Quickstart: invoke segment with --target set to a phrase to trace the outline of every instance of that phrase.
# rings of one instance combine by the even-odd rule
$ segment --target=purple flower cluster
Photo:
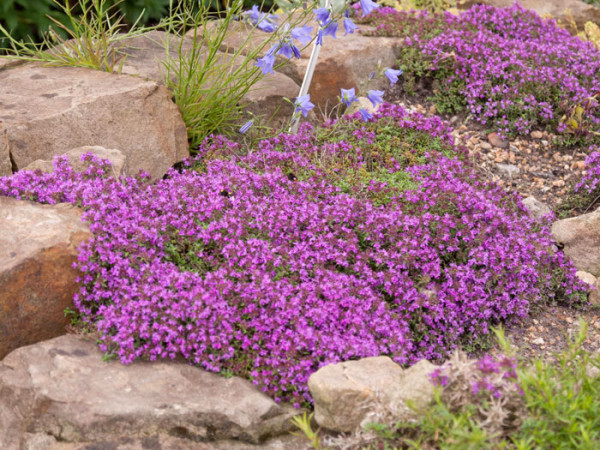
[[[432,15],[427,13],[399,12],[389,8],[381,8],[362,20],[378,26],[374,34],[405,37],[401,45],[401,57],[399,62],[406,77],[432,77],[435,81],[433,98],[441,112],[465,108],[482,124],[492,127],[504,134],[517,133],[528,134],[532,129],[548,127],[560,131],[567,130],[561,120],[574,105],[582,105],[594,98],[586,113],[591,132],[600,129],[600,107],[594,96],[600,89],[600,52],[591,42],[583,42],[557,26],[553,20],[542,19],[535,13],[516,4],[508,9],[482,5],[475,6],[457,17],[448,13]],[[587,132],[587,139],[596,139],[595,134]]]
[[[471,369],[467,371],[469,380],[467,380],[473,395],[490,395],[496,398],[500,398],[508,391],[512,391],[515,389],[520,393],[520,389],[516,383],[518,378],[516,373],[517,363],[515,358],[501,355],[495,358],[487,354],[473,364],[470,360],[466,363]],[[433,371],[430,375],[432,381],[434,385],[450,389],[453,381],[453,377],[449,374],[453,369],[452,362]]]
[[[579,183],[575,184],[574,191],[577,192],[584,191],[588,194],[592,194],[600,187],[600,148],[592,146],[589,150],[589,154],[586,159],[585,163],[586,167],[586,171]]]
[[[85,173],[73,173],[65,159],[57,159],[55,173],[21,172],[0,179],[0,194],[48,203],[67,202],[82,206],[94,237],[81,247],[77,263],[83,285],[75,300],[84,320],[95,323],[101,335],[101,349],[116,353],[124,364],[139,358],[183,358],[210,371],[229,371],[248,378],[277,400],[311,401],[306,385],[309,375],[323,365],[351,359],[384,354],[403,364],[419,359],[444,357],[465,336],[487,333],[488,324],[526,315],[531,304],[556,295],[575,294],[579,287],[573,269],[553,248],[549,229],[531,220],[517,198],[479,180],[459,157],[447,156],[447,147],[453,147],[449,128],[439,120],[413,116],[396,106],[384,105],[369,123],[360,122],[358,113],[317,131],[305,123],[296,135],[283,134],[260,142],[251,152],[219,136],[204,145],[181,173],[172,169],[164,179],[152,183],[144,176],[116,180],[108,175],[108,164],[89,157],[90,165]],[[411,160],[382,137],[408,131],[426,133],[444,149]],[[372,201],[372,191],[385,191],[387,185],[397,186],[379,206]],[[397,172],[410,179],[409,188],[395,185]],[[340,186],[342,181],[351,185],[344,191]],[[332,132],[337,126],[347,134]]]

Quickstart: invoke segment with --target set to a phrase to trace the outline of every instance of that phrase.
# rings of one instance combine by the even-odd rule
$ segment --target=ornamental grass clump
[[[377,26],[370,34],[401,37],[399,65],[403,71],[404,87],[409,92],[414,91],[419,80],[432,89],[432,98],[439,112],[467,111],[480,123],[505,135],[516,134],[527,134],[534,129],[547,129],[564,134],[565,142],[597,141],[600,127],[600,106],[595,95],[600,91],[600,52],[591,42],[583,42],[557,26],[553,20],[542,19],[535,13],[516,4],[508,9],[482,5],[475,6],[457,16],[448,13],[432,14],[425,12],[400,12],[390,8],[380,8],[367,17],[357,21]],[[572,122],[572,112],[578,108],[586,111],[577,123]]]
[[[304,123],[297,135],[284,134],[260,141],[252,150],[218,136],[200,147],[198,156],[179,172],[171,170],[164,179],[153,182],[143,176],[118,180],[108,175],[108,164],[89,157],[91,164],[86,173],[76,173],[59,157],[54,173],[22,172],[0,179],[0,194],[48,203],[67,202],[82,206],[94,237],[81,247],[77,265],[83,286],[74,301],[84,321],[97,326],[102,349],[127,364],[137,359],[183,358],[210,371],[230,373],[246,377],[275,399],[304,404],[312,401],[307,388],[308,376],[323,365],[370,356],[388,355],[401,364],[444,357],[461,342],[470,342],[487,334],[489,325],[525,316],[533,304],[548,300],[578,302],[581,287],[570,264],[554,249],[548,227],[530,218],[516,196],[479,180],[452,143],[448,127],[439,120],[409,115],[398,106],[384,106],[372,119],[383,127],[371,129],[354,114],[317,130]],[[421,136],[432,135],[432,148],[415,139],[415,156],[393,139],[399,136]],[[387,191],[387,177],[405,172],[409,184]],[[366,173],[364,177],[347,176],[351,171]],[[330,130],[337,125],[340,136]]]

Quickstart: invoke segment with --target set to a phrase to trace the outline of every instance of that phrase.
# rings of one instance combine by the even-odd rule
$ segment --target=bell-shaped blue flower
[[[291,29],[291,34],[292,38],[298,41],[304,45],[308,44],[312,39],[312,27],[305,25],[304,26]]]
[[[380,7],[376,3],[371,0],[360,0],[360,5],[363,12],[362,16],[368,15],[369,14],[375,9],[379,8]]]
[[[256,64],[255,62],[255,66],[259,67],[261,70],[263,74],[271,73],[275,73],[273,71],[273,66],[275,61],[275,57],[273,53],[270,51],[263,57],[258,59]]]
[[[370,100],[373,105],[373,107],[377,107],[377,105],[383,102],[383,100],[382,96],[384,95],[384,91],[376,90],[370,90],[367,95],[368,100]]]
[[[318,8],[314,10],[314,12],[315,16],[318,23],[321,27],[323,27],[329,22],[330,18],[330,12],[328,8]]]
[[[247,122],[239,129],[239,133],[241,134],[245,134],[253,125],[253,120],[251,120]]]
[[[305,94],[307,95],[297,97],[294,104],[295,108],[295,113],[299,112],[305,117],[307,117],[308,112],[316,106],[310,101],[310,94]]]
[[[354,102],[358,101],[355,94],[355,89],[353,88],[349,89],[345,89],[341,88],[341,96],[340,101],[346,105],[348,107]]]
[[[366,109],[362,108],[359,111],[361,118],[365,123],[373,118],[373,115],[369,113]]]
[[[353,34],[355,30],[359,28],[352,22],[352,20],[346,17],[343,21],[343,25],[345,30],[345,32],[344,36],[348,34]]]
[[[398,81],[398,77],[402,74],[402,70],[398,69],[399,70],[395,70],[390,68],[386,68],[384,72],[385,76],[387,77],[391,84],[392,85],[393,85]]]

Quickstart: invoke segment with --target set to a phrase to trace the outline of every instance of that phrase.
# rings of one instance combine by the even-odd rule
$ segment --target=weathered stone
[[[309,377],[308,386],[314,401],[315,419],[320,426],[334,431],[345,432],[355,431],[372,408],[374,403],[380,402],[384,406],[399,412],[398,420],[412,416],[406,405],[407,400],[412,400],[418,408],[430,402],[433,397],[433,388],[428,375],[434,370],[434,366],[425,359],[405,371],[388,357],[374,357],[324,366]]]
[[[84,154],[89,153],[99,158],[108,160],[112,163],[113,175],[117,177],[126,174],[126,160],[125,156],[120,150],[114,149],[109,149],[99,146],[83,146],[69,151],[65,154],[68,158],[70,165],[74,171],[79,172],[85,171],[86,167],[81,158]],[[21,170],[40,170],[46,173],[54,172],[53,161],[36,160]]]
[[[531,216],[538,219],[550,213],[551,213],[551,209],[544,203],[538,200],[534,196],[530,196],[525,199],[522,202],[525,207]]]
[[[0,120],[0,176],[6,176],[12,174],[12,167],[10,158],[9,145],[7,131],[3,124],[2,120]]]
[[[573,262],[578,270],[588,272],[596,277],[600,277],[600,208],[594,212],[571,218],[557,221],[552,226],[551,231],[553,236],[556,241],[564,246],[564,252]]]
[[[258,444],[252,444],[234,440],[225,440],[213,442],[199,442],[176,436],[158,433],[150,436],[138,437],[123,436],[91,442],[59,442],[52,435],[44,433],[26,433],[24,439],[24,447],[28,450],[89,450],[93,449],[124,450],[260,450],[306,450],[310,448],[304,436],[289,435],[272,438]]]
[[[78,287],[76,282],[77,272],[71,266],[76,261],[78,245],[90,237],[89,229],[81,220],[81,212],[69,204],[45,205],[0,196],[0,359],[15,348],[31,344],[63,334],[66,323],[64,309],[72,304],[73,296]]]
[[[358,97],[356,102],[354,102],[346,109],[345,115],[353,114],[357,112],[361,109],[364,109],[371,114],[374,114],[380,108],[378,104],[375,108],[372,103],[367,97]]]
[[[93,341],[80,336],[66,335],[13,351],[0,362],[0,448],[19,448],[24,439],[40,433],[50,435],[61,443],[114,442],[124,438],[135,440],[153,436],[175,436],[195,443],[204,441],[235,440],[253,444],[260,444],[270,437],[286,434],[294,429],[289,419],[300,412],[290,406],[278,405],[249,382],[238,377],[228,378],[177,362],[135,362],[129,365],[123,365],[117,361],[102,362],[102,354]]]
[[[530,133],[531,138],[539,140],[543,138],[543,133],[540,131],[535,130]]]
[[[17,66],[25,63],[25,61],[21,59],[16,59],[11,57],[5,56],[0,56],[0,70],[2,70]]]
[[[177,62],[180,54],[187,55],[192,49],[194,40],[186,38],[180,38],[174,35],[161,31],[153,31],[125,40],[118,51],[126,55],[122,66],[121,73],[136,76],[146,80],[154,81],[160,84],[166,84],[167,74],[171,80],[175,82],[178,68]]]
[[[577,271],[575,275],[582,281],[592,286],[596,285],[597,278],[591,274],[587,272],[583,271]]]
[[[179,111],[172,102],[168,90],[154,82],[141,80],[133,77],[74,67],[43,67],[32,63],[7,70],[0,71],[0,114],[8,133],[9,150],[17,170],[36,160],[49,160],[68,149],[88,145],[98,145],[108,148],[119,148],[127,157],[129,168],[133,174],[142,169],[154,177],[161,177],[176,162],[189,156],[186,128]]]
[[[600,306],[600,279],[596,279],[596,281],[589,295],[588,299],[591,304],[596,306]]]
[[[520,174],[520,168],[513,164],[505,164],[497,163],[495,166],[499,173],[502,175],[506,176],[511,179],[516,175]]]
[[[493,133],[488,134],[487,138],[489,143],[494,147],[502,148],[505,149],[509,148],[509,143],[501,138],[497,133],[493,132]]]
[[[519,0],[519,2],[524,8],[532,10],[542,17],[546,17],[551,16],[552,18],[559,19],[566,23],[574,20],[579,29],[583,29],[585,23],[590,21],[600,25],[600,9],[584,2],[579,0]],[[459,3],[459,8],[464,10],[469,9],[474,5],[479,4],[486,4],[497,7],[508,7],[513,6],[514,0],[466,0]]]

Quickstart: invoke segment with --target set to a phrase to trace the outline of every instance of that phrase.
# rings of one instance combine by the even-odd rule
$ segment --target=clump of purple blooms
[[[575,185],[574,190],[575,192],[579,192],[583,191],[588,194],[594,194],[596,190],[600,188],[600,148],[592,146],[589,150],[589,154],[586,158],[585,165],[586,172],[580,181]]]
[[[68,202],[81,206],[94,237],[82,246],[76,265],[81,274],[82,287],[74,300],[84,320],[95,325],[101,336],[101,348],[128,364],[138,358],[156,359],[181,357],[210,371],[228,371],[248,378],[276,400],[290,400],[298,404],[311,401],[307,386],[308,376],[324,365],[368,356],[388,355],[401,364],[444,357],[461,341],[487,334],[489,325],[527,315],[531,305],[552,297],[562,301],[576,300],[579,288],[572,266],[554,249],[548,227],[531,219],[517,197],[478,179],[473,170],[457,156],[435,155],[409,163],[392,157],[372,157],[384,147],[368,146],[370,132],[356,114],[340,120],[338,134],[303,124],[297,135],[285,134],[260,141],[256,148],[246,149],[219,136],[199,148],[199,155],[180,172],[172,169],[164,179],[152,182],[144,175],[117,180],[109,175],[109,163],[86,156],[91,165],[85,173],[74,173],[65,158],[57,158],[53,174],[23,171],[0,179],[0,195],[48,203]],[[321,163],[328,158],[341,170],[392,175],[401,171],[412,180],[411,188],[394,190],[390,201],[378,206],[364,192],[382,188],[382,178],[355,178],[356,187],[344,193],[335,181],[336,170],[329,170]],[[452,146],[448,126],[438,119],[414,118],[397,106],[384,105],[372,120],[383,125],[377,134],[394,133],[395,127],[425,131]]]
[[[484,429],[495,439],[508,434],[520,425],[525,407],[522,390],[518,383],[517,366],[516,358],[500,354],[494,357],[488,354],[477,360],[469,359],[465,352],[457,351],[452,356],[450,361],[430,374],[433,384],[441,388],[441,399],[451,412],[462,411],[466,406],[477,405],[476,412],[474,418],[478,425]]]
[[[404,37],[400,44],[401,55],[399,63],[404,73],[405,88],[415,88],[408,85],[416,78],[433,80],[433,99],[441,112],[465,109],[479,122],[504,134],[526,134],[537,128],[545,128],[560,132],[568,131],[564,119],[575,105],[586,105],[585,121],[587,130],[577,129],[578,134],[591,141],[597,140],[597,135],[591,132],[600,130],[600,106],[595,96],[600,90],[600,51],[590,42],[584,42],[556,25],[555,21],[540,18],[536,13],[516,4],[508,9],[482,5],[475,6],[457,16],[450,14],[430,14],[426,12],[399,12],[390,8],[380,8],[361,21],[377,26],[371,34]]]

